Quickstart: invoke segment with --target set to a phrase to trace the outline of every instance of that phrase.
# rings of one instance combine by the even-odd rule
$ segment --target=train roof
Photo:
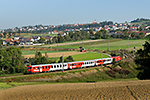
[[[59,64],[63,64],[61,63],[53,63],[49,64],[44,64],[34,65],[30,65],[34,67],[35,66],[43,66],[48,65]],[[66,62],[63,63],[66,64]]]

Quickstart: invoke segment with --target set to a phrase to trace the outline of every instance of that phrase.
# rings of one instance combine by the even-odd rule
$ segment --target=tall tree
[[[8,38],[12,37],[11,36],[11,31],[9,31],[8,34]]]
[[[150,39],[148,39],[148,42],[147,40],[143,46],[145,48],[143,50],[141,49],[137,51],[137,55],[135,61],[139,66],[139,69],[142,71],[138,74],[138,78],[141,79],[150,79],[150,68],[149,64],[150,58],[150,40],[149,42]]]
[[[6,38],[7,34],[8,33],[4,32],[3,33],[4,38]]]

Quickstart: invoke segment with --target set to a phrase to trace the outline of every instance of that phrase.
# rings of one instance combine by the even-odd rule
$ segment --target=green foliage
[[[39,41],[39,43],[44,43],[46,39],[43,37],[41,37]]]
[[[144,45],[143,44],[144,48],[143,50],[141,49],[137,51],[137,56],[135,60],[136,64],[140,65],[139,66],[138,69],[142,70],[141,71],[138,75],[138,78],[141,79],[150,79],[150,73],[149,75],[150,71],[150,65],[149,67],[150,58],[150,42],[148,41],[146,41]]]
[[[74,61],[72,56],[68,56],[64,61],[65,62],[70,62]]]
[[[0,68],[2,71],[5,70],[5,73],[18,73],[23,72],[21,70],[24,66],[25,68],[24,63],[24,59],[21,55],[22,53],[20,49],[21,48],[9,47],[11,48],[1,49],[0,50]]]

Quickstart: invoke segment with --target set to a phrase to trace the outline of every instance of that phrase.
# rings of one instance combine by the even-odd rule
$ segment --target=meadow
[[[35,50],[22,50],[22,54],[25,55],[35,54],[36,52]],[[68,51],[46,51],[38,50],[37,52],[39,52],[40,51],[42,53],[51,53],[64,52],[70,52]]]
[[[86,53],[75,55],[72,56],[75,61],[87,60],[100,59],[101,58],[101,54],[99,53],[93,52],[89,52],[87,53]],[[108,58],[110,56],[108,56],[104,54],[103,53],[102,58]]]
[[[57,34],[22,34],[20,35],[25,37],[38,36],[49,36],[54,37],[52,36],[57,36]]]
[[[107,39],[107,40],[99,42],[94,42],[84,43],[84,42],[79,44],[75,44],[63,46],[59,46],[59,48],[65,48],[63,47],[68,48],[80,48],[78,47],[82,46],[86,49],[90,49],[103,50],[107,50],[109,46],[109,50],[113,50],[126,49],[130,49],[130,50],[134,48],[135,47],[137,49],[142,48],[142,45],[145,41],[145,39],[133,40],[120,40],[112,41]],[[53,48],[57,48],[56,46]]]

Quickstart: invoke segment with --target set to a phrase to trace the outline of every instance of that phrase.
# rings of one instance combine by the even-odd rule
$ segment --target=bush
[[[0,75],[5,75],[5,70],[1,71],[0,70]]]
[[[108,70],[107,72],[106,70],[106,74],[107,74],[111,77],[115,77],[116,72],[112,70]]]

